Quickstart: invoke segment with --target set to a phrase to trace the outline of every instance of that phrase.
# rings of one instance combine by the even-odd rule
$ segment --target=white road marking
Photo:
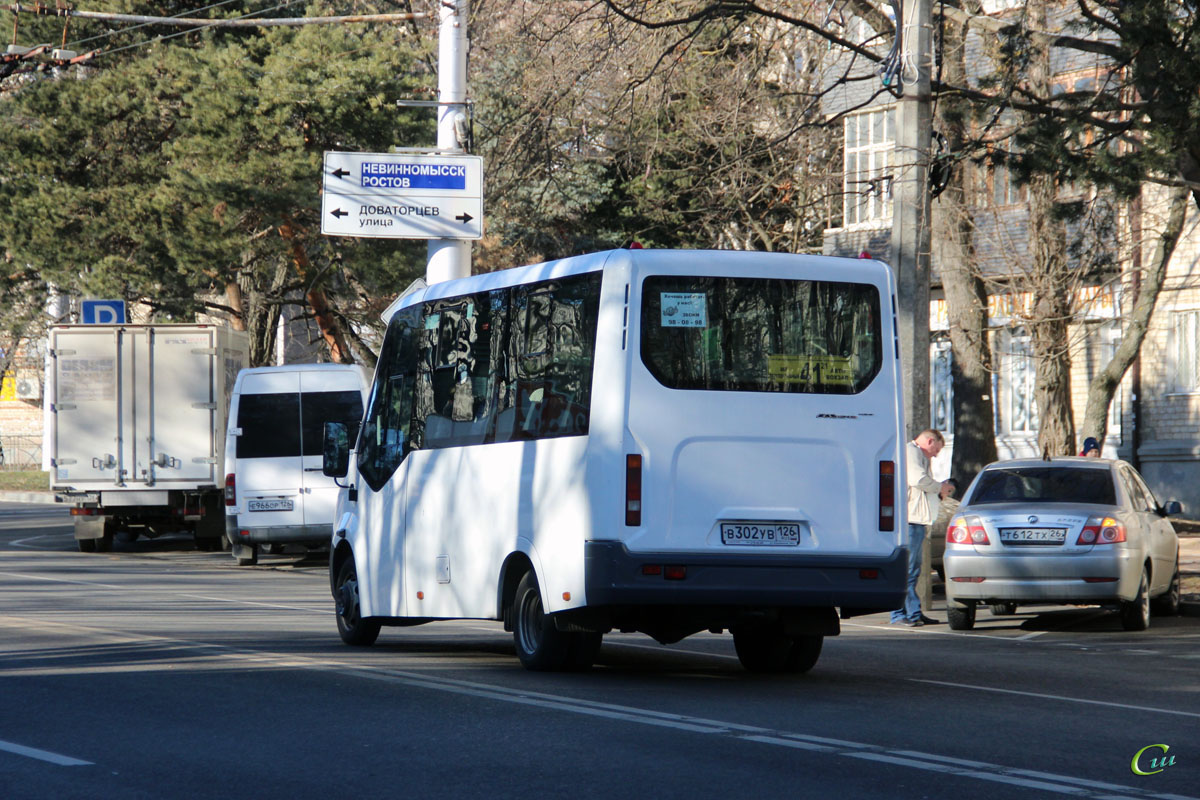
[[[908,678],[909,681],[949,687],[996,693],[1008,694],[1028,697],[1118,708],[1143,712],[1156,713],[1200,718],[1200,713],[1134,705],[1128,704],[1032,692],[933,680]]]
[[[0,750],[62,766],[81,766],[90,765],[94,763],[51,752],[0,740]]]

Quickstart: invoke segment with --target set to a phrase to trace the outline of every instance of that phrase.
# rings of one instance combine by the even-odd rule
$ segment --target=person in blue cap
[[[1101,453],[1099,445],[1095,437],[1086,437],[1083,443],[1082,449],[1079,455],[1089,457],[1100,457]]]

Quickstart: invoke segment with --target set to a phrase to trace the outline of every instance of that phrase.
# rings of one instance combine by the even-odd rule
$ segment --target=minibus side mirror
[[[322,471],[324,475],[335,478],[342,478],[347,475],[349,463],[349,433],[347,424],[337,422],[326,422],[324,426]]]

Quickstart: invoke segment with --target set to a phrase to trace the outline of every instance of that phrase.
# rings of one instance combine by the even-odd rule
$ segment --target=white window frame
[[[934,339],[930,346],[930,428],[942,431],[953,431],[954,418],[952,373],[953,357],[951,343],[948,338]],[[941,404],[945,412],[938,414],[939,404]]]
[[[1200,309],[1187,309],[1171,312],[1166,364],[1169,383],[1168,390],[1172,393],[1200,393]]]
[[[843,189],[845,197],[843,223],[845,227],[876,226],[892,218],[893,194],[892,160],[895,144],[895,116],[894,105],[848,115],[844,120]]]
[[[1000,423],[999,431],[1004,434],[1037,434],[1040,419],[1035,398],[1036,373],[1031,336],[1022,329],[1006,331],[1002,339],[1004,343],[1000,353],[1001,367],[999,374],[1000,401],[999,416]],[[1022,399],[1026,401],[1023,417],[1014,411]]]

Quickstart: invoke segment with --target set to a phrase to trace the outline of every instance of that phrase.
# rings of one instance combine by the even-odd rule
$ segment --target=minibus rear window
[[[883,355],[879,290],[872,285],[826,281],[716,277],[652,276],[643,281],[641,311],[641,360],[661,384],[673,389],[838,394],[856,394],[867,387],[881,369]]]

